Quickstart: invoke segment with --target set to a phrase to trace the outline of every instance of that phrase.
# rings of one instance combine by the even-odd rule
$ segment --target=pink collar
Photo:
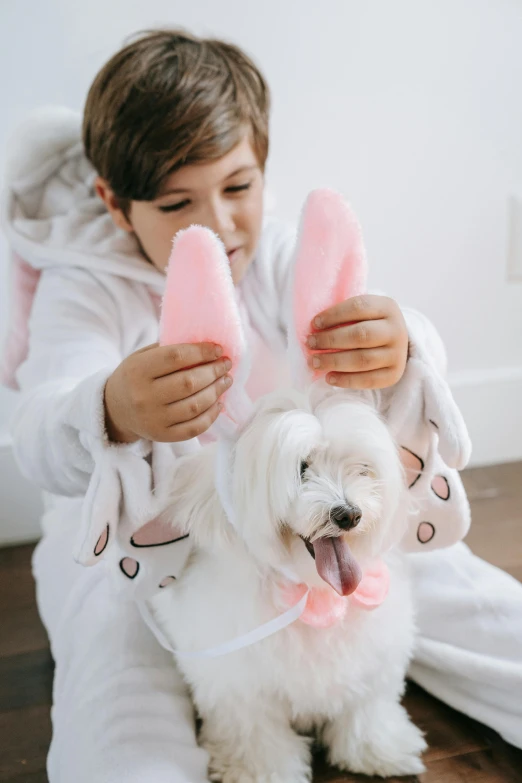
[[[309,589],[309,594],[305,609],[299,618],[302,622],[317,628],[329,628],[343,619],[350,604],[363,609],[371,610],[381,605],[388,594],[390,577],[388,568],[384,562],[379,559],[372,564],[366,571],[356,590],[349,596],[344,597],[339,595],[331,588],[325,585],[325,588],[309,587],[305,583],[295,584],[288,582],[279,584],[281,598],[288,607],[296,605]]]

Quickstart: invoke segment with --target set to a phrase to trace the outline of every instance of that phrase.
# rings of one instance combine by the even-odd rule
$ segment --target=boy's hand
[[[388,297],[372,295],[364,295],[351,298],[318,314],[311,326],[312,332],[308,339],[308,345],[312,352],[322,350],[336,351],[331,353],[312,353],[309,359],[310,367],[323,371],[330,371],[326,377],[328,382],[339,387],[355,389],[385,388],[398,382],[404,373],[408,354],[408,334],[404,318],[396,302]]]
[[[218,399],[233,382],[227,373],[231,366],[230,360],[221,357],[222,349],[214,344],[202,343],[165,346],[151,345],[132,354],[124,360],[109,378],[105,388],[106,430],[111,441],[131,443],[141,438],[162,442],[180,442],[200,435],[208,429],[222,410]]]

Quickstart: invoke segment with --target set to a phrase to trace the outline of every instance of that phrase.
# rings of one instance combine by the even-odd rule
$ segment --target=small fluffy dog
[[[396,445],[374,407],[344,391],[318,393],[319,381],[305,395],[295,391],[264,396],[236,439],[230,457],[232,525],[223,508],[215,484],[215,463],[220,451],[214,444],[180,460],[174,477],[171,516],[178,529],[181,524],[196,543],[185,570],[173,586],[161,592],[152,602],[156,618],[176,648],[187,651],[209,648],[252,630],[289,608],[287,574],[311,589],[309,601],[316,600],[316,623],[309,624],[301,618],[271,636],[227,655],[210,659],[180,658],[178,662],[203,722],[199,741],[210,754],[209,778],[226,783],[304,783],[311,780],[311,735],[326,748],[329,762],[346,771],[382,776],[417,774],[424,770],[420,757],[427,744],[400,703],[414,640],[414,619],[405,561],[396,548],[406,525],[406,488]],[[390,576],[388,596],[372,612],[353,599],[366,572],[384,561]],[[336,620],[321,626],[321,600],[334,607]]]

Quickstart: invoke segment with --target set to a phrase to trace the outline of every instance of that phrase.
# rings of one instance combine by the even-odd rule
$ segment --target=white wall
[[[430,315],[447,342],[454,389],[473,433],[476,463],[522,458],[522,416],[516,403],[522,396],[522,282],[507,282],[507,199],[512,190],[522,190],[522,4],[516,0],[371,0],[265,0],[257,4],[240,0],[109,0],[46,0],[21,0],[0,4],[0,108],[0,157],[7,137],[27,110],[44,103],[63,103],[80,110],[90,81],[99,67],[130,32],[160,24],[181,24],[199,33],[211,33],[237,42],[253,55],[266,74],[273,90],[272,148],[267,176],[281,215],[294,219],[308,190],[323,184],[342,190],[352,202],[362,221],[370,258],[373,285]],[[0,333],[5,330],[5,246],[0,244]],[[14,402],[13,395],[0,391],[0,434]]]

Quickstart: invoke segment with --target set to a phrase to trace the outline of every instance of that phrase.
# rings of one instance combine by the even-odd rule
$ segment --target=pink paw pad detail
[[[435,535],[435,528],[432,523],[424,521],[420,523],[417,532],[417,537],[420,543],[425,544],[432,540]]]
[[[134,533],[130,540],[131,545],[137,548],[141,548],[162,546],[182,540],[188,537],[188,534],[181,534],[180,530],[174,527],[166,521],[160,518],[156,518],[147,523]]]
[[[100,556],[106,548],[109,540],[110,530],[108,522],[104,531],[98,539],[94,549],[94,556]]]
[[[404,446],[400,446],[400,458],[406,475],[406,479],[409,490],[414,486],[419,479],[425,466],[422,458]]]
[[[124,557],[120,562],[120,568],[124,575],[133,580],[137,575],[140,567],[138,562],[134,559],[129,557]]]
[[[435,495],[441,499],[447,501],[450,497],[450,489],[448,481],[444,476],[438,475],[433,478],[431,485],[431,488]]]
[[[171,575],[163,578],[159,585],[160,588],[164,588],[168,586],[176,581],[176,577]]]

